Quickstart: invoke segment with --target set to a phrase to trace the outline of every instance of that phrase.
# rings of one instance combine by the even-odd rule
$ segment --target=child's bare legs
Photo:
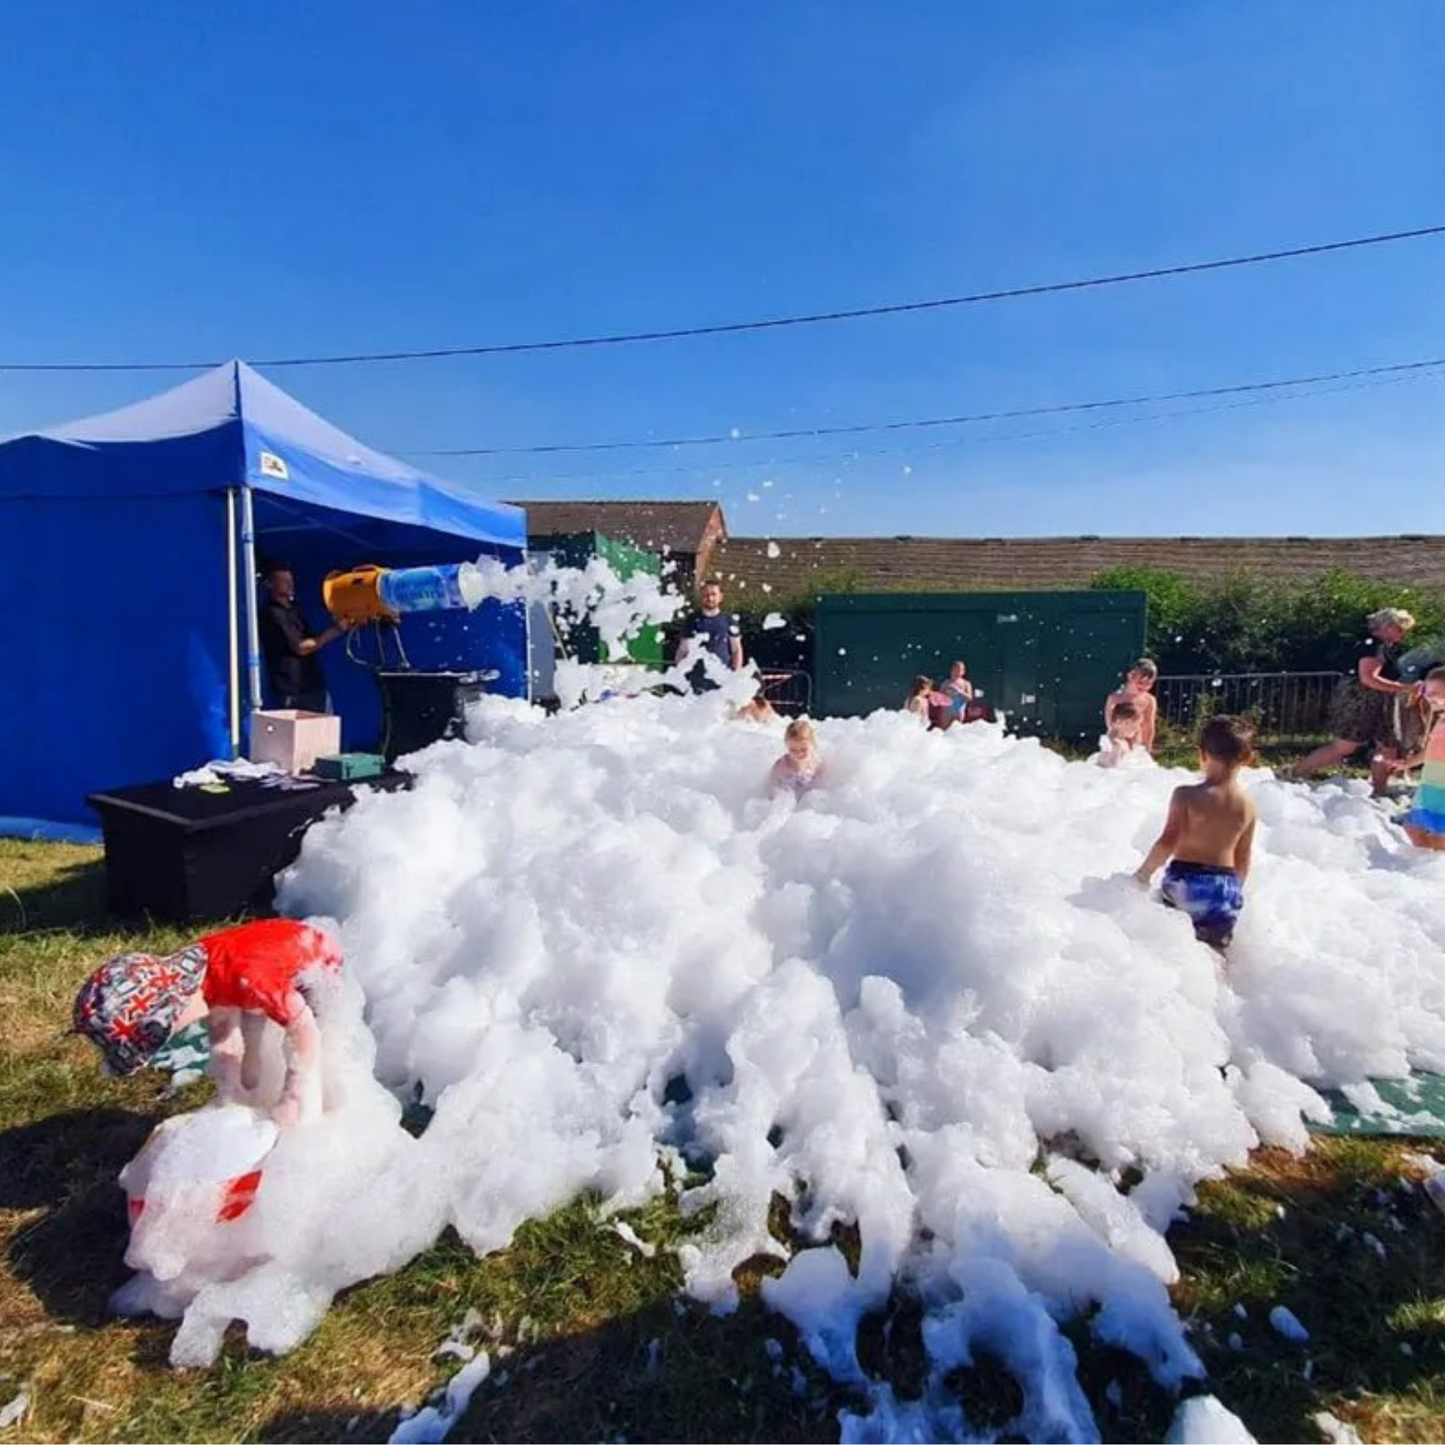
[[[211,1011],[210,1018],[212,1073],[221,1102],[254,1106],[261,1082],[264,1062],[263,1034],[268,1022],[264,1014],[227,1008]]]
[[[241,1012],[240,1027],[243,1044],[241,1063],[241,1085],[247,1096],[254,1096],[262,1083],[263,1055],[263,1037],[269,1021],[264,1014],[249,1010]]]
[[[210,1013],[210,1071],[215,1082],[218,1096],[223,1103],[240,1102],[243,1089],[242,1083],[244,1043],[240,1022],[235,1011],[231,1009],[216,1009]]]
[[[1371,758],[1370,776],[1373,795],[1383,797],[1387,792],[1387,786],[1393,773],[1399,771],[1395,766],[1398,760],[1398,753],[1396,749],[1382,745]]]

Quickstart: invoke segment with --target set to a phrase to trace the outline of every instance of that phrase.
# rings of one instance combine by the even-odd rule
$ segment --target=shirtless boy
[[[1157,869],[1168,862],[1160,890],[1165,904],[1189,913],[1197,938],[1219,949],[1227,948],[1243,903],[1243,886],[1249,870],[1257,810],[1239,785],[1238,771],[1254,760],[1251,729],[1242,719],[1216,715],[1204,725],[1199,738],[1200,761],[1205,775],[1201,782],[1174,789],[1164,829],[1134,876],[1146,888]]]

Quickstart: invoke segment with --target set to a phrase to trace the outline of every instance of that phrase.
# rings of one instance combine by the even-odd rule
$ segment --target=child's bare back
[[[1159,867],[1167,865],[1161,890],[1164,902],[1189,914],[1198,938],[1220,949],[1229,945],[1243,902],[1243,886],[1249,871],[1257,810],[1239,784],[1238,771],[1253,760],[1250,728],[1241,720],[1217,715],[1204,725],[1200,737],[1200,757],[1205,775],[1202,781],[1174,789],[1164,828],[1135,875],[1146,887]]]
[[[1178,819],[1178,831],[1171,855],[1178,861],[1233,869],[1243,878],[1248,870],[1248,852],[1242,858],[1240,844],[1252,834],[1256,817],[1255,805],[1243,792],[1235,776],[1219,781],[1206,780],[1176,788],[1171,805],[1171,817]]]

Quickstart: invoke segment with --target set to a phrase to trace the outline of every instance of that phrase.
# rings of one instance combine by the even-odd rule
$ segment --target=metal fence
[[[1328,730],[1327,718],[1330,700],[1342,676],[1339,671],[1160,676],[1155,687],[1161,719],[1176,727],[1193,728],[1215,713],[1249,715],[1260,733],[1273,736],[1324,735]]]
[[[809,672],[793,669],[760,668],[759,679],[764,695],[778,713],[790,716],[811,713],[812,678]]]

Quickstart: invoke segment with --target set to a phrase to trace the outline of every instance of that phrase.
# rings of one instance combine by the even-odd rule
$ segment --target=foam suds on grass
[[[720,1310],[733,1306],[737,1264],[770,1253],[783,1268],[762,1296],[792,1320],[820,1364],[871,1402],[844,1422],[850,1439],[959,1432],[963,1420],[944,1378],[982,1352],[1003,1362],[1022,1385],[1021,1433],[1084,1440],[1097,1433],[1063,1323],[1083,1313],[1096,1340],[1130,1351],[1167,1390],[1201,1372],[1168,1297],[1175,1264],[1162,1232],[1192,1189],[1263,1142],[1299,1148],[1318,1084],[1445,1066],[1445,861],[1411,851],[1358,784],[1307,789],[1249,776],[1262,819],[1245,915],[1223,979],[1187,924],[1124,878],[1158,830],[1177,771],[1101,771],[980,725],[929,734],[902,713],[819,724],[828,781],[798,802],[764,789],[782,727],[732,722],[727,698],[611,701],[552,718],[498,699],[478,710],[471,743],[441,744],[418,757],[413,791],[373,796],[313,828],[280,896],[286,910],[335,923],[356,993],[322,1023],[347,1103],[323,1124],[278,1146],[247,1237],[268,1262],[227,1279],[188,1280],[162,1302],[187,1318],[177,1342],[188,1361],[213,1354],[222,1317],[247,1319],[253,1343],[283,1350],[306,1335],[339,1288],[407,1260],[449,1223],[479,1252],[503,1248],[520,1225],[591,1189],[616,1207],[643,1202],[664,1187],[660,1160],[683,1158],[707,1178],[681,1195],[684,1209],[714,1206],[708,1228],[681,1248],[688,1290]],[[900,1284],[921,1300],[928,1375],[919,1401],[898,1401],[858,1364],[857,1324]],[[773,1195],[790,1200],[802,1250],[779,1244],[766,1224]],[[435,1113],[420,1139],[396,1127],[401,1100],[418,1094]],[[857,1231],[853,1259],[830,1241],[840,1224]]]

